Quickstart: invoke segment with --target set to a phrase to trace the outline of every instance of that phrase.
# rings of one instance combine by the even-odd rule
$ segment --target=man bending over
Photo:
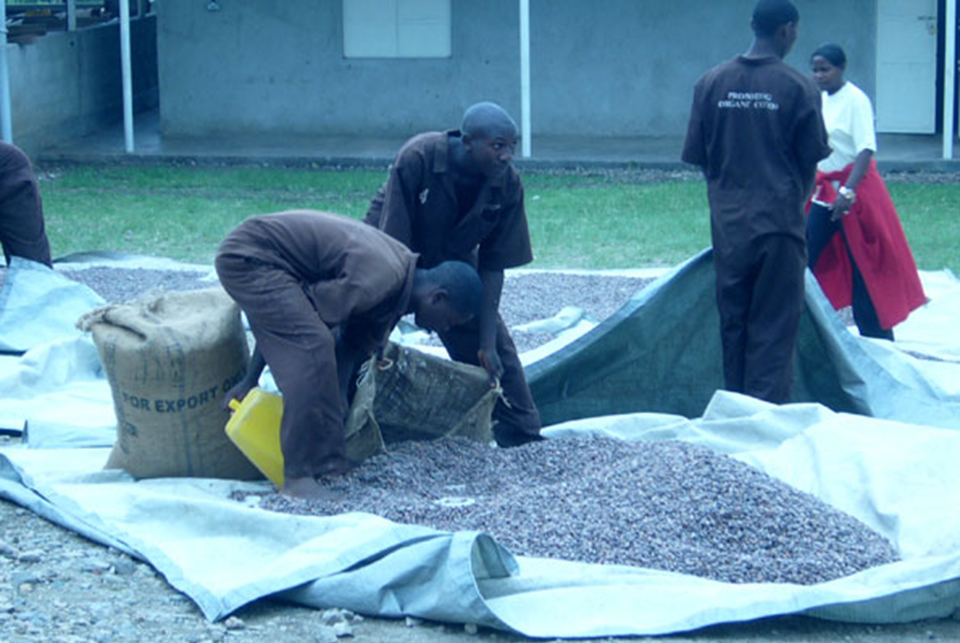
[[[417,268],[418,255],[390,237],[358,221],[328,213],[304,210],[250,217],[228,235],[220,245],[215,264],[222,286],[244,311],[257,344],[244,380],[226,395],[240,400],[255,386],[266,363],[269,367],[284,400],[280,431],[285,481],[282,492],[293,496],[336,499],[331,492],[318,484],[317,477],[343,474],[354,466],[346,458],[345,422],[349,381],[356,368],[387,342],[391,330],[403,315],[414,312],[418,326],[440,333],[471,320],[480,308],[483,288],[474,268],[461,262],[442,262],[429,269]]]

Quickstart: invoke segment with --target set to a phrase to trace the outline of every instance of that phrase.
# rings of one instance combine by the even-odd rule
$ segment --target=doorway
[[[877,131],[887,133],[931,134],[936,133],[937,105],[938,0],[878,0],[876,109]]]

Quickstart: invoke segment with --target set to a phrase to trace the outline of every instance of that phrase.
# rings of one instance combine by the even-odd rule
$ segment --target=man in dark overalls
[[[18,147],[0,141],[0,241],[8,266],[12,256],[18,256],[52,267],[51,252],[49,242],[46,235],[41,198],[37,179],[26,155]]]
[[[821,115],[819,91],[811,80],[782,61],[796,40],[799,13],[789,0],[759,0],[751,22],[755,37],[749,51],[707,72],[696,85],[686,141],[682,155],[683,160],[701,167],[707,180],[726,389],[777,403],[790,402],[793,373],[793,357],[804,299],[806,256],[804,205],[813,188],[817,162],[831,153]]]
[[[398,240],[420,255],[419,266],[429,267],[446,260],[462,260],[477,267],[483,285],[484,299],[480,314],[475,321],[438,334],[452,359],[485,367],[493,383],[500,382],[505,399],[499,401],[493,413],[495,438],[501,447],[517,446],[540,439],[541,423],[514,344],[498,312],[505,270],[529,263],[532,257],[521,178],[511,163],[518,132],[515,122],[499,105],[486,102],[473,105],[465,113],[460,130],[419,134],[407,142],[401,149],[390,170],[388,180],[371,202],[365,221]]]

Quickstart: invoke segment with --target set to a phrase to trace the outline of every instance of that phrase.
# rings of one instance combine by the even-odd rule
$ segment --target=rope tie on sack
[[[495,391],[496,395],[501,402],[509,409],[513,408],[509,401],[503,392],[500,382],[500,377],[495,377],[491,388]]]

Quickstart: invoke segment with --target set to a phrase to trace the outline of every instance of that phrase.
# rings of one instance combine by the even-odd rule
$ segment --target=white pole
[[[77,27],[77,17],[76,0],[67,0],[66,4],[67,18],[67,30],[71,32],[76,31]]]
[[[7,35],[6,0],[0,0],[0,131],[3,141],[13,144],[9,72],[7,50],[8,40]]]
[[[956,50],[957,26],[957,5],[956,0],[948,0],[946,3],[945,62],[943,120],[943,159],[948,160],[953,159],[954,145],[954,124],[956,105],[956,77],[957,73]]]
[[[531,92],[530,81],[530,30],[529,26],[530,0],[519,0],[520,18],[520,65],[521,87],[521,118],[522,152],[523,159],[531,157],[532,143],[530,97]]]
[[[129,0],[120,0],[120,33],[123,106],[125,149],[127,153],[132,153],[134,149],[134,139],[132,97],[131,63],[130,46],[130,21]]]

